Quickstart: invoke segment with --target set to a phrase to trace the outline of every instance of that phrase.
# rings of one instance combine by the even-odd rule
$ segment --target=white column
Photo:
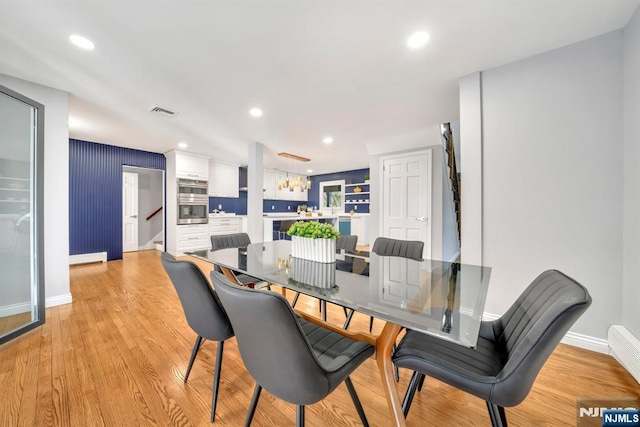
[[[482,117],[482,81],[480,72],[476,72],[461,79],[459,84],[460,104],[460,136],[461,192],[463,196],[461,215],[461,262],[467,264],[482,265],[482,241],[483,237],[482,206],[483,180],[482,169],[482,148],[483,140]]]
[[[249,145],[248,160],[248,192],[247,199],[248,233],[253,243],[263,241],[263,144],[258,142],[254,142]]]

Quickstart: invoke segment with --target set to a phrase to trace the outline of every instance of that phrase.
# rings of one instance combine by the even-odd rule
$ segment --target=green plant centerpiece
[[[291,255],[295,258],[299,258],[324,263],[330,263],[335,262],[336,240],[340,234],[334,227],[327,223],[320,223],[316,221],[298,221],[289,228],[287,234],[292,237],[292,244]]]

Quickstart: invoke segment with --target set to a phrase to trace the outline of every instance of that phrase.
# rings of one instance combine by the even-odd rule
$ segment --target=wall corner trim
[[[66,304],[70,304],[72,301],[72,296],[69,292],[69,294],[65,294],[47,298],[45,300],[45,307],[47,308]]]

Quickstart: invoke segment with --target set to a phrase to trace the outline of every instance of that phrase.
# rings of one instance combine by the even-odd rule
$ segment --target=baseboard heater
[[[626,370],[640,383],[640,341],[625,327],[621,325],[612,325],[608,330],[608,341],[613,355]]]
[[[107,252],[100,252],[96,253],[92,253],[72,255],[69,256],[69,265],[73,265],[90,263],[103,262],[107,262]]]

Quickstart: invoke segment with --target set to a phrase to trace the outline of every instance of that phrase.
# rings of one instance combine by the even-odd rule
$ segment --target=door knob
[[[421,216],[423,217],[416,217],[416,220],[423,222],[427,221],[426,220],[425,216]]]
[[[132,218],[138,218],[138,215],[131,215],[133,216],[129,216]]]

